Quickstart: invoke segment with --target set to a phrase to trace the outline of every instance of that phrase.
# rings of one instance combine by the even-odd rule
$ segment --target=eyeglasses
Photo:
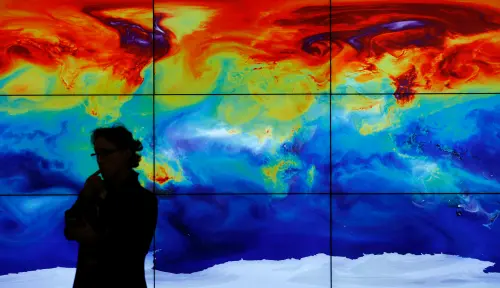
[[[93,153],[92,152],[91,157],[106,157],[120,150],[121,149],[102,149],[100,152]]]

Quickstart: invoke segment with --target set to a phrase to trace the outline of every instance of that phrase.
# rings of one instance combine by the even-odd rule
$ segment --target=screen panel
[[[141,152],[143,157],[137,170],[140,174],[140,182],[150,189],[152,185],[153,165],[152,136],[153,129],[152,120],[153,101],[152,96],[0,96],[1,151],[0,160],[4,165],[0,168],[1,194],[75,194],[79,192],[87,178],[98,169],[96,159],[92,158],[93,148],[91,141],[91,131],[98,127],[106,127],[116,124],[122,124],[132,132],[134,137],[142,141],[144,148]]]
[[[329,195],[176,195],[174,196],[159,196],[160,205],[156,238],[156,287],[212,287],[330,287],[329,226],[330,217],[329,206]]]
[[[1,241],[0,248],[0,286],[8,287],[15,282],[30,279],[30,275],[44,279],[44,272],[54,276],[54,272],[59,273],[64,283],[71,287],[74,274],[76,265],[77,247],[76,243],[70,242],[65,239],[63,231],[64,227],[64,211],[70,208],[77,196],[0,196]],[[37,287],[49,287],[47,283]]]
[[[64,235],[64,212],[72,206],[77,199],[77,195],[37,196],[21,195],[23,196],[0,196],[0,287],[18,288],[37,287],[43,288],[60,287],[72,287],[75,274],[78,251],[78,244],[74,241],[68,241]],[[154,287],[153,254],[153,242],[146,258],[145,265],[146,279],[148,287]]]
[[[437,193],[467,193],[500,192],[500,182],[497,160],[500,156],[500,140],[498,136],[500,129],[500,119],[497,111],[500,107],[500,94],[470,94],[464,95],[418,94],[404,100],[390,95],[332,95],[332,189],[334,193],[352,192],[367,193],[418,193],[422,192]]]
[[[36,0],[18,1],[1,0],[0,7],[3,12],[0,18],[0,38],[2,44],[0,48],[0,95],[11,95],[34,94],[39,95],[56,94],[153,94],[152,15],[152,0],[99,1],[93,0],[62,0],[40,1]]]
[[[332,199],[333,287],[450,287],[496,287],[500,282],[499,271],[500,255],[497,249],[492,249],[500,235],[497,218],[500,212],[500,194],[484,195],[471,195],[457,194],[435,195],[422,193],[417,195],[334,195]]]
[[[155,89],[157,94],[264,94],[287,93],[307,94],[311,93],[322,94],[329,93],[330,79],[329,0],[287,0],[269,1],[237,0],[233,1],[213,0],[200,1],[192,0],[174,1],[154,0],[156,33],[155,52]]]
[[[404,94],[427,93],[499,93],[500,74],[497,53],[500,49],[500,27],[499,22],[500,4],[497,0],[401,1],[379,1],[340,0],[332,2],[332,84],[334,93],[342,94],[389,93]]]
[[[308,95],[274,95],[244,96],[231,95],[223,96],[169,96],[155,96],[156,158],[157,192],[163,194],[178,193],[329,193],[329,118],[329,97]]]

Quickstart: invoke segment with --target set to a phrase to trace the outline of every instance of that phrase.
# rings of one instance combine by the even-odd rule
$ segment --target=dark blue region
[[[120,42],[123,48],[137,48],[141,50],[149,50],[152,57],[153,53],[153,40],[154,42],[154,56],[159,58],[165,56],[170,51],[171,45],[169,32],[164,31],[159,27],[159,23],[165,16],[154,16],[154,26],[153,28],[154,32],[139,25],[131,23],[123,19],[98,19],[107,25],[112,27],[117,30],[120,36]]]
[[[471,171],[480,173],[483,172],[488,172],[489,179],[495,179],[496,181],[500,181],[500,165],[498,165],[498,159],[500,159],[500,114],[497,112],[498,107],[493,111],[485,111],[475,110],[469,115],[477,120],[476,121],[479,132],[467,140],[468,141],[459,142],[459,146],[464,147],[470,147],[468,152],[470,157],[465,157],[462,161],[462,166]]]
[[[154,32],[155,44],[156,44],[158,40],[158,44],[169,44],[164,42],[167,35],[168,34],[164,31],[162,29],[159,25],[160,21],[164,19],[166,17],[165,16],[157,14],[156,14],[154,18],[154,24],[153,22],[154,27],[153,28]]]
[[[378,25],[369,27],[361,30],[354,36],[347,40],[348,43],[352,45],[355,49],[360,50],[364,47],[360,39],[367,37],[375,36],[381,34],[385,32],[391,32],[407,30],[417,28],[428,26],[431,23],[426,23],[425,21],[417,20],[406,20],[402,21],[397,21]],[[417,45],[418,41],[413,44]]]
[[[156,249],[161,249],[156,256],[156,268],[163,271],[182,273],[198,271],[228,261],[269,259],[276,260],[305,257],[321,253],[329,254],[329,195],[294,195],[283,198],[266,195],[256,196],[207,196],[182,196],[160,197],[158,223],[156,233]],[[63,233],[64,211],[72,205],[76,197],[59,196],[52,198],[52,206],[46,204],[42,212],[37,212],[40,219],[27,226],[24,216],[16,217],[15,211],[31,202],[36,203],[41,197],[19,197],[17,206],[11,207],[13,196],[6,199],[0,199],[0,274],[12,273],[58,267],[76,267],[77,245],[64,239]],[[57,200],[67,198],[63,205]]]
[[[440,159],[445,157],[451,161],[456,166],[477,175],[482,175],[488,179],[500,181],[500,166],[497,159],[500,159],[500,114],[494,111],[480,110],[475,110],[467,115],[468,121],[474,119],[477,129],[477,133],[465,140],[447,143],[440,140],[436,135],[440,131],[433,131],[432,127],[427,126],[423,123],[417,122],[410,123],[404,133],[397,135],[396,140],[397,145],[402,152],[412,155],[424,155],[433,159]]]
[[[380,25],[381,28],[387,29],[391,31],[400,31],[415,28],[422,27],[426,25],[425,22],[417,20],[405,20],[401,21],[397,21]]]
[[[164,19],[166,16],[157,13],[154,17],[154,28],[153,26],[154,34],[154,44],[155,42],[154,51],[154,56],[156,60],[168,54],[171,48],[171,44],[170,31],[166,30],[164,31],[159,25],[160,21]]]
[[[330,40],[331,36],[329,32],[325,32],[325,33],[316,34],[308,37],[302,40],[303,44],[302,45],[302,50],[310,54],[315,55],[319,55],[323,56],[326,52],[327,54],[328,49],[321,50],[317,45],[319,43],[323,43],[327,44]]]
[[[22,131],[12,131],[9,125],[5,124],[0,124],[0,133],[3,139],[14,142],[15,145],[25,140],[29,140],[32,141],[38,138],[42,138],[47,148],[54,150],[56,150],[52,148],[55,147],[57,142],[58,138],[68,133],[68,121],[62,121],[60,124],[60,131],[55,134],[51,133],[38,129],[33,130],[28,132]]]
[[[396,192],[400,193],[407,192],[416,192],[408,185],[404,185],[407,179],[400,179],[379,171],[380,167],[387,167],[397,171],[411,171],[411,167],[393,151],[369,154],[368,156],[363,155],[362,151],[348,147],[344,147],[337,143],[336,135],[351,135],[358,132],[349,126],[345,125],[336,128],[332,135],[332,191],[335,193],[342,193],[352,191],[361,192]],[[368,141],[369,145],[378,145],[377,140],[361,140],[357,138],[351,141]]]
[[[394,192],[401,193],[410,192],[414,192],[411,187],[407,185],[403,185],[407,179],[402,179],[383,177],[384,173],[379,175],[377,170],[379,166],[375,166],[375,163],[378,163],[385,167],[390,167],[402,171],[410,171],[410,167],[405,163],[393,152],[382,154],[372,155],[368,157],[361,157],[359,152],[355,151],[350,151],[342,155],[334,151],[331,158],[336,160],[332,164],[332,191],[335,193],[345,193],[351,191],[355,191],[360,193],[367,192],[379,192],[383,193]],[[348,181],[339,178],[344,175],[350,175],[354,173],[357,174]]]
[[[180,196],[160,197],[158,224],[156,234],[156,249],[160,249],[156,256],[156,269],[176,273],[190,273],[230,261],[249,260],[280,260],[306,257],[320,253],[329,254],[329,195],[293,195],[285,197],[263,195],[246,196],[206,195],[202,196]],[[435,204],[422,209],[413,205],[411,195],[373,195],[339,196],[335,195],[332,202],[333,218],[333,256],[356,258],[368,254],[394,253],[431,254],[444,253],[499,263],[500,251],[494,248],[500,234],[499,223],[494,223],[490,230],[483,226],[487,218],[465,213],[457,217],[456,208],[448,204],[447,198],[437,201],[436,197],[454,197],[450,196],[434,196]],[[76,267],[76,244],[65,240],[63,234],[63,211],[71,206],[76,197],[67,197],[67,202],[47,205],[38,213],[38,220],[28,225],[18,213],[19,209],[37,201],[41,197],[20,197],[15,200],[11,197],[0,199],[0,274],[12,273],[58,267]],[[490,212],[500,207],[500,195],[489,195],[480,199],[483,208]],[[496,265],[490,271],[500,272]],[[62,199],[61,195],[52,199]],[[17,205],[11,206],[17,200]]]
[[[34,197],[32,198],[24,196],[14,200],[13,196],[0,198],[0,275],[58,267],[76,267],[77,243],[68,241],[64,237],[63,233],[64,225],[63,219],[65,210],[71,207],[77,197],[65,196],[55,196],[58,197],[67,197],[67,205],[60,207],[60,210],[56,208],[54,212],[42,214],[40,218],[31,225],[23,224],[24,220],[15,217],[13,213],[6,208],[5,202],[15,201],[29,205],[30,202],[35,202],[41,197]],[[18,209],[21,207],[13,207]]]
[[[56,188],[68,189],[77,193],[84,183],[78,183],[68,177],[67,172],[67,168],[65,164],[57,160],[52,160],[46,159],[30,151],[21,151],[16,153],[6,152],[0,155],[0,161],[7,166],[0,170],[0,179],[12,179],[8,181],[12,188],[1,187],[0,194],[9,193],[23,194],[36,193],[47,189]],[[15,187],[16,191],[5,191],[5,189],[11,189]]]
[[[161,249],[157,254],[156,269],[174,273],[190,273],[203,270],[217,264],[242,260],[280,260],[306,257],[320,253],[329,254],[329,195],[294,195],[282,198],[263,195],[261,196],[180,196],[161,199],[160,204],[160,214],[156,237],[156,249]]]
[[[500,223],[493,223],[491,230],[482,225],[488,222],[485,217],[479,217],[475,214],[464,214],[457,216],[456,209],[448,205],[440,204],[427,208],[419,208],[412,203],[412,195],[361,195],[357,196],[334,196],[332,204],[333,216],[333,256],[347,257],[353,259],[361,257],[365,254],[380,254],[393,252],[403,254],[440,254],[457,255],[497,263],[494,267],[487,268],[486,272],[500,272],[500,250],[493,248],[497,246],[500,235]],[[490,195],[481,200],[482,207],[490,212],[500,208],[500,195]],[[446,198],[451,196],[437,196]]]
[[[120,32],[120,41],[122,45],[129,46],[133,45],[144,48],[152,47],[152,33],[147,31],[139,25],[135,24],[128,23],[122,20],[111,20],[107,23],[116,29]]]

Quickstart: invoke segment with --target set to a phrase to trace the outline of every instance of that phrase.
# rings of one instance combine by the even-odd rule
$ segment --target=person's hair
[[[93,146],[97,138],[101,137],[112,143],[119,149],[129,149],[132,153],[130,161],[130,168],[136,168],[138,167],[142,157],[137,153],[143,150],[143,146],[141,141],[134,139],[132,134],[126,127],[121,124],[116,124],[110,127],[104,127],[98,128],[92,131],[91,138],[91,142]]]

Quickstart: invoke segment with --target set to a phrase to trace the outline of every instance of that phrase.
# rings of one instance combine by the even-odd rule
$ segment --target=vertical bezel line
[[[332,46],[333,42],[332,35],[333,35],[332,30],[332,19],[333,15],[332,11],[333,9],[332,0],[329,0],[329,31],[330,33],[328,38],[330,42],[329,45],[329,67],[330,71],[329,96],[329,138],[329,142],[330,146],[329,153],[330,162],[329,169],[329,211],[330,215],[329,222],[329,247],[330,253],[329,257],[330,263],[329,267],[330,283],[330,288],[333,288],[333,233],[332,229],[333,217],[332,205],[333,199],[332,186],[333,182],[332,175],[332,115],[332,99],[333,95],[332,78],[332,62],[333,58],[332,51]]]
[[[155,121],[155,93],[156,95],[155,86],[155,76],[156,72],[155,67],[155,2],[156,1],[152,0],[152,59],[152,66],[153,71],[152,76],[152,88],[153,92],[152,97],[152,138],[153,160],[153,193],[156,198],[156,175],[155,171],[156,163],[156,135],[155,130],[156,132]],[[156,230],[156,226],[153,238],[153,287],[156,288]],[[158,199],[158,206],[160,204]]]

